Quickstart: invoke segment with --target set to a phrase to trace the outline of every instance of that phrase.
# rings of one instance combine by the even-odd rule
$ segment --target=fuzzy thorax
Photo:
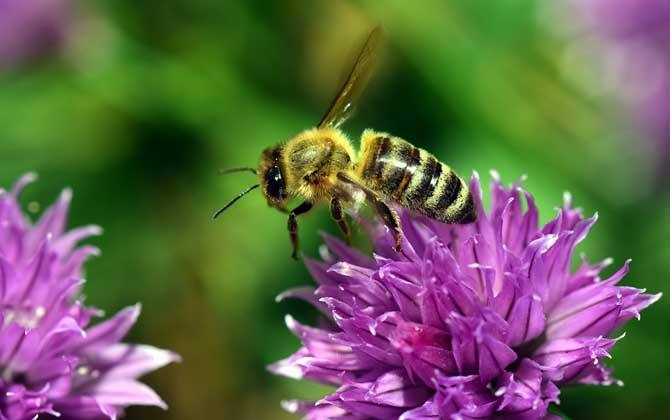
[[[282,147],[281,160],[287,187],[287,192],[290,197],[299,197],[311,202],[316,203],[328,200],[337,193],[338,186],[337,177],[337,172],[351,172],[356,158],[355,151],[346,135],[339,130],[332,128],[312,128],[304,131],[292,138]]]

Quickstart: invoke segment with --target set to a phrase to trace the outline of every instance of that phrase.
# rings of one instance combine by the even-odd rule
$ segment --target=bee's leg
[[[298,242],[298,227],[296,219],[296,216],[303,214],[307,212],[313,207],[312,203],[305,201],[289,213],[288,224],[288,229],[291,242],[292,246],[292,258],[297,260]]]
[[[397,252],[401,252],[401,234],[399,217],[395,211],[375,195],[374,199],[369,197],[368,200],[373,204],[377,214],[381,217],[385,224],[393,234],[395,239],[395,245],[394,250]]]
[[[395,239],[395,252],[401,252],[401,233],[399,217],[395,211],[385,203],[375,192],[351,178],[344,173],[341,172],[337,174],[338,179],[343,182],[354,186],[364,192],[366,196],[366,200],[371,204],[376,212],[382,219],[384,223],[390,230],[393,234]]]
[[[330,210],[332,218],[336,221],[340,230],[344,236],[347,245],[351,245],[351,233],[343,212],[340,199],[337,197],[332,197],[330,205]]]

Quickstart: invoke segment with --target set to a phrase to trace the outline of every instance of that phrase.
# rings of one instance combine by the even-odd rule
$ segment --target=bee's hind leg
[[[297,260],[297,254],[299,241],[298,232],[298,227],[296,219],[296,216],[303,214],[307,212],[313,208],[313,203],[305,201],[289,213],[288,223],[287,225],[292,246],[292,253],[291,255],[294,260]]]
[[[354,186],[364,192],[367,200],[373,207],[375,211],[382,219],[384,223],[394,235],[395,242],[395,246],[394,248],[396,252],[401,252],[401,235],[400,222],[397,213],[382,200],[379,195],[370,189],[351,178],[344,173],[342,172],[337,174],[338,179],[343,182]]]
[[[390,207],[385,203],[378,198],[375,199],[377,200],[372,202],[378,215],[381,217],[385,224],[393,234],[395,239],[395,245],[394,249],[397,253],[402,251],[401,242],[402,239],[401,234],[400,223],[398,215],[395,210]]]
[[[330,204],[330,211],[332,217],[336,222],[345,239],[346,245],[351,245],[351,233],[344,214],[342,210],[341,202],[338,197],[332,197]]]

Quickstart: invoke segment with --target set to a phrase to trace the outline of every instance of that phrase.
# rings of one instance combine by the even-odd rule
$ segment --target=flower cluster
[[[301,340],[303,345],[295,354],[269,367],[273,373],[295,378],[305,378],[338,387],[318,402],[291,401],[284,404],[288,410],[305,413],[308,419],[344,418],[349,419],[507,418],[534,419],[550,418],[549,405],[559,402],[559,387],[568,384],[617,384],[602,362],[619,338],[610,338],[613,332],[661,296],[617,284],[628,272],[629,262],[604,281],[599,274],[611,261],[593,264],[585,260],[575,272],[570,269],[573,250],[585,237],[598,217],[585,218],[571,206],[569,196],[555,218],[540,228],[534,198],[517,183],[507,190],[494,173],[489,213],[483,211],[480,185],[476,174],[470,183],[479,212],[476,224],[455,226],[400,212],[404,238],[402,254],[393,252],[393,239],[384,226],[373,226],[374,258],[370,258],[332,238],[326,238],[325,262],[305,261],[319,287],[290,290],[279,297],[305,298],[328,317],[327,325],[317,328],[304,325],[288,316],[287,325]]]
[[[20,192],[35,177],[28,174],[19,180],[10,192],[0,190],[0,420],[27,420],[52,416],[68,419],[115,419],[126,405],[136,404],[165,406],[164,402],[147,386],[137,381],[138,377],[178,359],[175,354],[148,346],[119,343],[137,319],[140,309],[138,305],[126,308],[109,320],[90,326],[92,318],[100,315],[98,310],[84,305],[78,298],[82,283],[82,266],[86,259],[98,253],[97,249],[89,245],[77,247],[78,241],[101,232],[98,226],[88,226],[69,231],[65,229],[71,193],[66,189],[57,201],[35,224],[31,224],[21,211],[17,199]]]

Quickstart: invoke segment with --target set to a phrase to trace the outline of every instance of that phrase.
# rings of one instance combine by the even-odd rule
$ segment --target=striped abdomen
[[[476,212],[472,196],[466,184],[450,167],[437,160],[433,155],[399,138],[367,131],[362,136],[362,153],[356,169],[357,176],[371,189],[381,194],[384,198],[398,203],[416,212],[445,223],[470,223],[476,220]]]

